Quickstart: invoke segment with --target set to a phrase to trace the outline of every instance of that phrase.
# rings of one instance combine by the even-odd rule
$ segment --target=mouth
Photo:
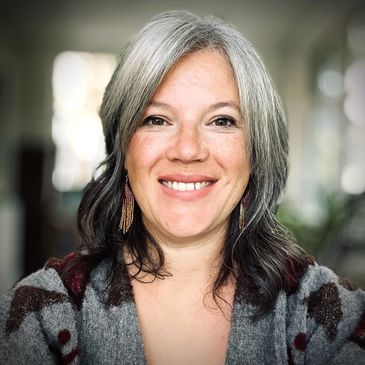
[[[211,180],[207,180],[195,182],[185,182],[177,181],[163,180],[159,180],[160,183],[170,189],[176,191],[196,191],[204,189],[211,185],[215,183],[215,181]]]

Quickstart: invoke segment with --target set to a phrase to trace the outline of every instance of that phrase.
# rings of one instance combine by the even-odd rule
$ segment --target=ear
[[[123,166],[125,171],[128,171],[128,164],[129,166],[127,155],[126,153],[124,157]]]

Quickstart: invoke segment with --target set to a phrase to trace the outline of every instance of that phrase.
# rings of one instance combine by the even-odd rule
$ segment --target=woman
[[[82,242],[79,252],[62,259],[50,259],[43,269],[20,282],[1,299],[0,343],[2,363],[27,363],[144,364],[274,364],[365,363],[364,329],[365,293],[350,286],[326,268],[320,267],[297,247],[288,231],[277,222],[274,214],[287,178],[287,135],[282,108],[263,65],[249,42],[231,26],[213,17],[201,18],[184,11],[162,13],[143,28],[130,45],[107,87],[100,113],[104,128],[107,154],[102,175],[87,186],[79,211],[79,226]]]

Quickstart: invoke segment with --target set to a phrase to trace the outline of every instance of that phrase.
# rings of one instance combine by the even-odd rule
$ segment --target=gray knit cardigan
[[[64,267],[75,255],[71,254],[64,259],[50,259],[43,269],[24,279],[0,298],[0,364],[146,364],[140,328],[136,312],[131,283],[125,267],[118,271],[117,278],[119,286],[106,287],[110,273],[110,260],[104,260],[91,272],[81,267],[66,278],[62,274]],[[252,320],[259,297],[253,294],[244,280],[238,280],[234,301],[231,329],[226,356],[226,364],[352,364],[365,364],[365,293],[360,290],[354,290],[348,282],[339,278],[329,269],[308,261],[308,267],[293,279],[291,285],[279,293],[271,311],[261,319]]]

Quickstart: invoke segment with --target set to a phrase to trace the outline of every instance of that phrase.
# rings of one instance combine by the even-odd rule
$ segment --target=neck
[[[146,223],[146,227],[157,243],[162,251],[165,259],[165,269],[175,277],[182,277],[197,276],[207,274],[216,274],[221,261],[221,253],[223,248],[227,227],[226,223],[219,225],[212,230],[195,236],[183,237],[174,237],[164,231],[156,231],[152,225],[151,227]]]
[[[176,278],[187,279],[191,278],[204,277],[206,278],[216,274],[216,273],[219,268],[221,252],[223,245],[221,242],[209,241],[201,244],[180,247],[174,246],[170,246],[163,243],[159,243],[165,257],[166,263],[166,270],[172,274]]]
[[[202,303],[205,303],[209,308],[218,309],[212,297],[212,285],[215,280],[221,264],[222,256],[221,252],[223,248],[224,240],[224,235],[215,235],[215,239],[207,239],[184,245],[172,245],[160,240],[157,241],[163,253],[165,260],[165,270],[172,275],[168,276],[161,280],[155,280],[154,276],[142,274],[133,284],[136,287],[142,287],[144,291],[148,291],[154,297],[168,308],[174,308],[179,311],[186,312],[194,311],[198,308],[202,308]],[[233,300],[234,282],[230,279],[226,287],[221,289],[220,293],[230,304]]]

